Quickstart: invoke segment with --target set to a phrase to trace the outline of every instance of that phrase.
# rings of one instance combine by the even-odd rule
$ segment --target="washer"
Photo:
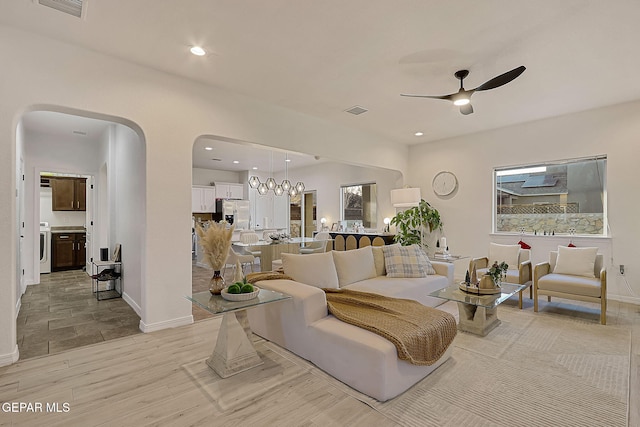
[[[49,273],[51,272],[51,230],[48,222],[40,222],[40,274]]]

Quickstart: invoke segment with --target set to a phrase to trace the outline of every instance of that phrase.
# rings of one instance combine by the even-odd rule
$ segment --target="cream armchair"
[[[606,324],[607,295],[606,286],[606,270],[603,265],[603,256],[600,254],[595,255],[595,259],[592,277],[590,274],[580,275],[555,272],[558,258],[558,251],[551,251],[549,262],[537,264],[534,270],[534,284],[533,288],[534,296],[534,311],[538,312],[538,295],[547,295],[549,303],[552,296],[569,299],[599,303],[601,306],[600,320],[602,325]]]
[[[491,242],[488,257],[473,258],[468,265],[470,274],[475,266],[478,277],[483,276],[493,263],[506,261],[509,266],[506,275],[505,282],[526,285],[529,287],[529,298],[533,298],[532,281],[531,251],[528,249],[522,249],[517,245],[499,245]],[[522,291],[519,291],[519,308],[522,309]],[[514,259],[518,261],[514,263]]]

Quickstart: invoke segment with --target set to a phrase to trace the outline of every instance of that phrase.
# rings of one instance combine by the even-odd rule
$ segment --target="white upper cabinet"
[[[198,186],[192,186],[192,212],[197,213],[215,213],[216,187]]]
[[[216,194],[216,198],[227,199],[244,199],[244,188],[243,184],[227,183],[219,183],[215,183]]]

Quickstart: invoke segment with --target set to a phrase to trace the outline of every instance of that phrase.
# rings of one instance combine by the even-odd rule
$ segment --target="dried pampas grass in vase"
[[[213,222],[209,222],[208,228],[204,229],[198,224],[196,227],[196,231],[199,237],[199,243],[203,251],[204,257],[204,261],[212,267],[214,271],[214,275],[210,281],[210,292],[215,295],[219,295],[225,286],[224,278],[221,276],[220,271],[225,265],[229,252],[231,244],[231,239],[234,228],[233,226],[227,229],[225,222],[219,223]]]

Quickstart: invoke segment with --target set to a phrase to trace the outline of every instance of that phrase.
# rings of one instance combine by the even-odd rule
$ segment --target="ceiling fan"
[[[400,96],[440,99],[451,101],[457,106],[460,106],[460,110],[461,114],[466,115],[473,113],[473,108],[470,102],[471,96],[477,91],[481,91],[493,89],[504,85],[510,82],[522,74],[526,68],[521,66],[493,78],[474,89],[470,90],[465,90],[463,86],[463,81],[469,74],[469,70],[460,70],[453,74],[460,82],[460,87],[459,91],[453,94],[438,96],[403,94]]]

